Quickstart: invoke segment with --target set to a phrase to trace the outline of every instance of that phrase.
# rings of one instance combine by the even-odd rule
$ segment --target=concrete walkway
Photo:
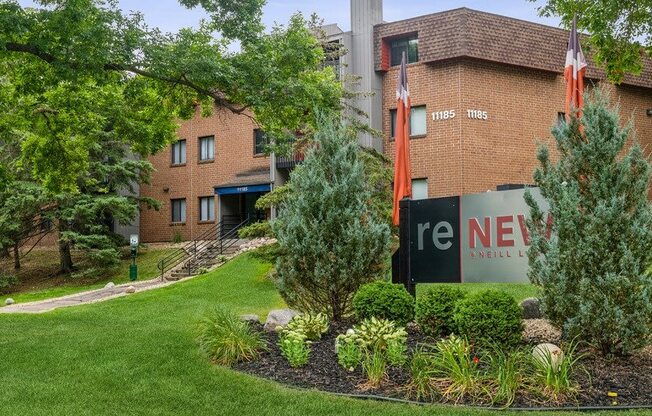
[[[134,286],[136,293],[161,287],[168,286],[175,283],[193,278],[194,276],[189,277],[174,281],[168,281],[157,278],[149,280],[126,283],[108,288],[97,289],[60,297],[31,302],[21,303],[0,307],[0,313],[41,313],[64,307],[74,306],[82,304],[94,303],[128,295],[125,290],[130,286]]]

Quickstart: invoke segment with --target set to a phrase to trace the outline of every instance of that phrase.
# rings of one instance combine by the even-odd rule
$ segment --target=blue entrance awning
[[[244,193],[267,192],[271,190],[271,184],[268,183],[264,184],[244,185],[236,186],[214,187],[215,194],[220,195],[240,194]]]

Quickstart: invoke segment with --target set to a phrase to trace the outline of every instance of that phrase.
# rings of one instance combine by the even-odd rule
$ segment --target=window
[[[410,137],[418,136],[422,136],[427,133],[426,126],[427,128],[426,118],[426,106],[416,106],[411,108],[410,119]],[[396,118],[396,109],[390,110],[391,120],[391,124],[390,128],[391,138],[395,138]]]
[[[171,221],[177,223],[184,223],[186,220],[186,199],[172,199],[171,202],[172,212],[172,216]]]
[[[260,129],[254,129],[254,154],[259,155],[257,154],[262,154],[265,152],[265,148],[268,142],[267,135]]]
[[[428,198],[428,190],[427,181],[426,177],[421,179],[412,179],[412,199],[415,200],[425,199]]]
[[[407,56],[407,63],[411,63],[418,62],[418,39],[416,35],[390,40],[390,52],[391,60],[390,65],[393,66],[400,65],[402,60],[402,55],[404,51]]]
[[[214,160],[214,136],[199,137],[199,146],[200,150],[199,159],[201,161],[205,161]]]
[[[181,165],[186,163],[186,140],[178,140],[176,143],[172,144],[171,155],[171,161],[172,165]]]
[[[213,196],[208,197],[199,197],[199,221],[215,221],[215,206],[214,204],[215,200]]]

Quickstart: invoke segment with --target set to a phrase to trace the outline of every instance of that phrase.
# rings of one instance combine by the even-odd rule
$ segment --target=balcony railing
[[[292,169],[298,164],[302,163],[304,159],[303,153],[296,152],[290,156],[276,156],[276,165],[277,169]]]

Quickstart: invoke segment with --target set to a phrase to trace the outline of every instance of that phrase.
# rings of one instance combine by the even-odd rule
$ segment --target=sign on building
[[[529,208],[524,200],[524,189],[439,198],[435,198],[408,202],[409,262],[409,275],[413,283],[442,282],[499,282],[522,283],[528,282],[527,275],[528,264],[527,253],[529,242],[526,220],[529,216]],[[548,206],[537,188],[531,188],[531,193],[542,209],[547,212]]]

